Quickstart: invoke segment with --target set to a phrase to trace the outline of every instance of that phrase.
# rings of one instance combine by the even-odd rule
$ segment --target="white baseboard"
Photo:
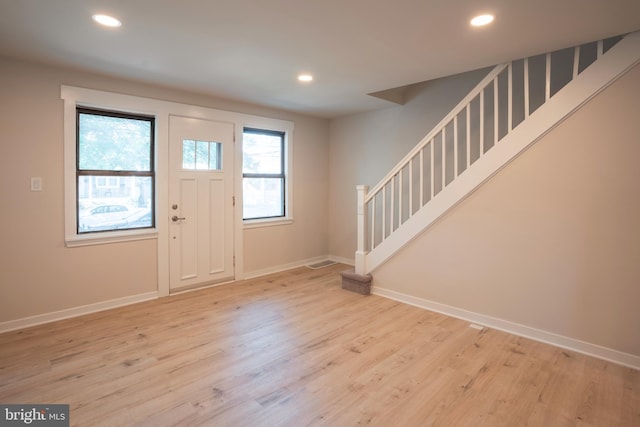
[[[158,291],[135,295],[72,308],[43,314],[0,323],[0,333],[16,330],[51,322],[79,316],[133,304],[158,298]]]
[[[332,261],[351,266],[355,266],[355,261],[352,257],[351,259],[332,255],[330,255],[329,258]]]
[[[346,258],[330,255],[320,256],[285,264],[271,267],[250,272],[246,272],[244,276],[246,280],[259,277],[308,265],[326,261],[332,261],[351,266],[355,265],[354,260]]]
[[[330,260],[330,257],[325,255],[297,261],[289,263],[249,272],[245,272],[244,276],[246,280],[247,279],[251,279],[296,268],[311,264]]]
[[[633,355],[560,335],[504,320],[495,318],[412,296],[394,291],[373,286],[372,290],[373,294],[446,315],[468,321],[473,323],[555,346],[598,358],[635,369],[640,369],[640,356]]]

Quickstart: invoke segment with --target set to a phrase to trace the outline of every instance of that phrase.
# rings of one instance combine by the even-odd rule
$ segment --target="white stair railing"
[[[446,116],[374,187],[369,191],[368,186],[362,185],[357,186],[358,201],[357,218],[357,228],[356,273],[366,275],[371,269],[367,264],[367,256],[386,240],[408,220],[438,196],[447,187],[538,109],[619,41],[623,37],[615,37],[610,39],[589,43],[572,48],[498,65]]]

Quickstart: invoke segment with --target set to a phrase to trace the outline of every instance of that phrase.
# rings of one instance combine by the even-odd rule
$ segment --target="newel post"
[[[355,273],[359,275],[366,275],[366,268],[365,261],[367,252],[366,249],[366,229],[368,220],[367,219],[367,211],[365,202],[369,188],[367,185],[359,185],[356,187],[357,193],[357,248],[355,256]]]

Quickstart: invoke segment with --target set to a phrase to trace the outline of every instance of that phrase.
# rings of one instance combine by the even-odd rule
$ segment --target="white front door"
[[[234,276],[233,225],[233,148],[234,126],[229,123],[177,116],[169,116],[169,160],[170,164],[169,187],[170,291],[233,280]]]

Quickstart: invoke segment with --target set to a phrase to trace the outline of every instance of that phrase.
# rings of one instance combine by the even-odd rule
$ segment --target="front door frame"
[[[158,297],[170,296],[169,245],[170,241],[169,224],[170,219],[169,198],[169,130],[168,124],[170,115],[178,115],[207,120],[234,123],[234,175],[233,179],[234,185],[235,206],[234,213],[233,254],[235,261],[235,281],[245,279],[243,233],[245,227],[242,215],[242,136],[244,128],[248,127],[287,131],[291,135],[294,122],[266,117],[177,103],[153,100],[164,105],[164,114],[157,116],[156,126],[157,134],[157,192],[156,196],[157,204],[158,251],[157,255],[158,275]]]
[[[171,214],[169,206],[170,202],[169,197],[169,116],[181,116],[204,120],[233,123],[234,129],[233,153],[234,169],[233,184],[236,203],[234,208],[233,219],[234,229],[233,236],[233,255],[235,260],[234,273],[235,280],[242,280],[244,276],[243,247],[243,229],[241,205],[238,200],[242,193],[241,180],[242,154],[241,140],[237,135],[242,135],[243,123],[251,120],[251,116],[245,114],[194,106],[185,104],[168,103],[171,107],[166,113],[165,120],[158,121],[163,127],[158,126],[158,139],[162,138],[163,142],[162,147],[158,149],[158,167],[157,204],[158,250],[157,256],[158,274],[158,297],[171,296],[170,281],[170,220]],[[180,293],[180,290],[172,294]]]

